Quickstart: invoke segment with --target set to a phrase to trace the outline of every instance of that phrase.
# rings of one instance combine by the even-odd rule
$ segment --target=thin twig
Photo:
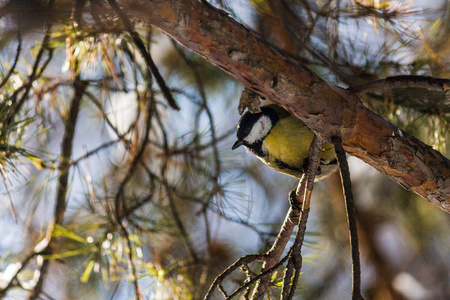
[[[350,240],[352,251],[352,275],[353,279],[352,288],[352,300],[358,300],[363,299],[361,295],[361,272],[359,248],[356,219],[356,211],[352,192],[349,168],[345,152],[342,146],[342,141],[340,137],[336,136],[332,138],[332,142],[335,148],[340,171],[345,198],[345,203],[350,234]]]
[[[309,212],[309,203],[315,176],[319,161],[320,155],[320,150],[322,147],[322,141],[315,138],[314,139],[310,147],[310,155],[308,163],[307,177],[303,176],[298,185],[296,193],[296,200],[300,203],[302,203],[302,213],[300,218],[298,218],[299,212],[291,209],[292,213],[296,212],[298,221],[291,226],[288,239],[292,233],[294,226],[298,223],[298,227],[295,241],[292,247],[293,251],[291,253],[285,275],[284,276],[285,296],[286,298],[288,295],[288,287],[290,286],[291,276],[294,269],[297,270],[295,278],[298,280],[298,275],[301,269],[301,259],[300,250],[303,243],[304,237],[306,230],[306,224]],[[260,280],[255,288],[252,299],[259,299],[263,297],[270,283],[270,276],[266,276]],[[278,243],[283,240],[278,238],[269,252],[274,251],[280,252],[273,258],[277,257],[276,260],[266,261],[263,270],[269,267],[277,261],[286,246],[287,240],[282,242],[283,244]],[[295,284],[289,295],[295,290]]]
[[[150,54],[147,50],[142,40],[139,35],[135,30],[131,22],[125,12],[118,5],[115,0],[107,0],[112,9],[116,12],[124,26],[132,38],[135,44],[155,78],[157,83],[160,88],[170,107],[176,110],[180,109],[173,97],[171,93],[159,71],[152,58]]]
[[[80,76],[77,72],[78,60],[76,59],[73,67],[74,79],[73,86],[74,94],[65,124],[63,139],[61,143],[61,152],[58,165],[59,175],[57,183],[56,202],[53,219],[49,225],[45,239],[47,239],[47,244],[41,254],[51,255],[53,251],[51,242],[55,225],[62,225],[67,205],[67,193],[69,180],[70,162],[76,125],[83,95],[88,85],[87,82],[82,81]],[[45,258],[40,268],[39,278],[29,297],[30,300],[38,299],[43,291],[43,284],[50,265],[50,260]],[[32,81],[30,76],[30,87],[27,89],[19,102],[19,107],[24,100],[28,92],[31,87]],[[51,25],[48,21],[48,29],[44,41],[43,48],[47,42],[45,39],[49,38],[49,33],[51,29]],[[77,0],[75,10],[79,10],[83,6],[79,4],[84,0]],[[48,13],[55,2],[52,0],[49,4]],[[76,16],[81,18],[81,13]]]
[[[173,45],[179,54],[186,63],[191,70],[193,74],[198,87],[199,92],[203,103],[202,104],[205,110],[209,120],[210,126],[212,144],[215,166],[214,179],[217,180],[220,174],[221,166],[219,157],[219,153],[217,143],[217,135],[215,127],[212,113],[209,107],[203,81],[197,69],[190,59],[186,55],[183,51],[176,43],[173,39],[172,41]]]
[[[147,147],[150,134],[149,133],[151,129],[152,123],[152,118],[154,110],[154,98],[150,96],[151,100],[147,101],[146,118],[146,123],[143,140],[139,150],[133,158],[127,173],[122,181],[119,186],[117,193],[115,197],[115,208],[116,220],[120,223],[122,219],[122,212],[127,211],[126,205],[126,201],[120,201],[121,197],[123,197],[125,192],[125,187],[129,181],[133,176],[137,170],[137,166],[144,154],[146,147]]]
[[[294,228],[299,222],[300,211],[290,208],[283,224],[277,237],[270,250],[266,253],[267,257],[264,262],[262,272],[266,272],[266,276],[262,277],[260,281],[257,284],[253,293],[252,298],[257,297],[263,296],[269,285],[271,277],[271,273],[265,271],[272,269],[273,266],[276,265],[282,254],[293,232]],[[300,180],[298,189],[302,191],[301,193],[303,195],[306,184],[306,180]]]
[[[121,135],[119,131],[112,123],[108,117],[106,113],[103,108],[103,106],[101,103],[91,92],[88,91],[87,90],[86,95],[94,104],[99,110],[103,118],[108,126],[113,130],[117,137],[120,137]],[[127,133],[131,130],[132,126],[130,126],[126,133]]]
[[[264,254],[249,254],[251,255],[246,255],[241,257],[235,262],[231,265],[219,275],[216,278],[210,286],[210,287],[207,293],[204,298],[204,300],[207,300],[211,298],[214,291],[217,286],[222,283],[223,280],[232,273],[239,268],[244,265],[246,265],[257,260],[262,260],[266,257],[265,256]]]
[[[53,54],[53,49],[49,48],[48,42],[49,42],[52,29],[52,25],[49,19],[47,22],[47,28],[43,39],[42,44],[37,55],[33,66],[32,71],[28,78],[28,82],[19,88],[15,90],[11,97],[13,104],[8,115],[6,120],[6,124],[12,123],[14,118],[19,112],[21,108],[25,102],[28,98],[29,93],[35,80],[40,77],[50,61]],[[45,50],[49,51],[48,52],[48,57],[39,71],[39,65]],[[47,7],[47,14],[51,14],[50,13],[54,5],[54,0],[49,0]],[[24,91],[20,99],[17,100],[18,95],[24,88]]]
[[[187,153],[193,152],[194,150],[198,151],[202,151],[210,147],[214,144],[210,141],[204,144],[200,144],[193,146],[198,139],[197,135],[193,139],[185,144],[181,148],[171,147],[165,155],[171,155],[169,156],[179,155],[184,155]],[[232,128],[226,132],[216,138],[217,143],[222,141],[229,137],[230,135],[235,134],[236,130],[236,128]],[[162,145],[158,144],[158,143],[151,140],[150,143],[155,146],[159,148],[163,148]]]
[[[127,258],[128,267],[131,271],[133,284],[135,288],[135,293],[136,291],[135,297],[137,300],[141,300],[143,299],[138,282],[138,278],[135,265],[134,263],[132,247],[131,241],[129,237],[129,234],[124,225],[123,222],[119,222],[119,225],[121,229],[123,236],[124,237],[126,241]]]
[[[174,189],[170,186],[168,181],[165,178],[167,167],[167,155],[163,158],[165,158],[161,167],[161,181],[162,185],[166,191],[170,209],[173,217],[178,228],[181,234],[186,247],[193,261],[198,262],[199,260],[195,250],[190,239],[187,231],[182,221],[179,213],[175,204],[175,200]],[[163,135],[163,145],[164,153],[168,153],[169,151],[168,137],[163,123],[158,112],[156,112],[156,118],[158,125],[159,125]]]
[[[17,34],[18,44],[16,51],[16,55],[13,64],[8,72],[8,73],[4,78],[0,84],[0,89],[7,83],[10,77],[14,72],[20,56],[22,45],[22,40],[20,32],[20,29]]]
[[[210,221],[208,217],[208,210],[205,209],[202,213],[204,221],[205,227],[205,235],[207,250],[203,258],[204,263],[202,264],[201,271],[198,282],[199,282],[198,287],[200,288],[195,288],[194,292],[193,299],[200,299],[200,292],[203,290],[207,283],[207,279],[209,274],[212,267],[212,261],[211,257],[212,253],[212,241],[211,234]]]
[[[350,86],[347,90],[360,95],[381,90],[382,91],[387,89],[400,88],[424,88],[438,90],[446,90],[450,89],[450,79],[425,76],[403,75],[398,76],[393,76],[382,79],[369,82],[353,86]]]
[[[20,262],[20,266],[14,274],[10,279],[6,286],[2,289],[0,291],[0,296],[2,297],[6,296],[7,291],[12,287],[13,287],[13,283],[16,279],[19,273],[26,267],[29,262],[37,253],[34,251],[33,251],[22,259]]]
[[[91,150],[86,152],[85,154],[78,158],[71,161],[70,164],[72,166],[76,165],[81,161],[86,159],[102,150],[103,150],[111,146],[116,144],[122,140],[123,140],[123,136],[122,136],[118,138],[119,139],[109,141]]]
[[[72,152],[72,148],[75,129],[81,102],[87,83],[81,80],[79,75],[77,75],[73,84],[74,90],[74,95],[68,115],[68,118],[65,122],[65,127],[63,139],[61,145],[61,154],[58,168],[59,170],[59,174],[56,195],[56,202],[55,209],[52,221],[48,227],[47,237],[48,241],[47,247],[43,250],[43,254],[49,255],[53,252],[51,245],[52,233],[56,225],[62,225],[63,220],[67,204],[66,196],[68,188],[68,182],[70,166],[70,159]],[[30,296],[30,300],[38,299],[43,287],[43,283],[49,266],[49,260],[45,258],[40,269],[40,275],[37,283]]]
[[[16,224],[18,224],[17,217],[15,209],[14,202],[11,196],[5,176],[2,171],[1,173],[0,171],[0,176],[2,180],[4,186],[9,200],[10,206],[11,215]]]
[[[287,261],[290,256],[292,252],[292,248],[291,248],[284,258],[278,262],[270,268],[262,272],[258,275],[253,278],[237,289],[230,295],[225,299],[228,300],[234,299],[234,297],[245,290],[254,283],[261,279],[262,277],[266,277],[271,274],[279,267]]]
[[[245,266],[257,260],[263,261],[267,259],[267,254],[253,254],[249,255],[245,255],[240,258],[217,277],[211,285],[210,288],[204,298],[206,300],[211,298],[215,288],[219,286],[227,276],[228,276],[237,269],[243,266]],[[233,293],[226,297],[227,300],[232,299],[240,293],[259,280],[263,277],[273,273],[275,270],[277,268],[287,261],[292,250],[291,249],[286,256],[270,268],[267,269],[247,282],[243,285],[236,289]]]
[[[306,231],[306,226],[310,209],[310,203],[315,177],[319,164],[321,151],[324,141],[316,136],[315,135],[310,147],[310,152],[308,160],[308,167],[306,173],[306,188],[304,194],[297,194],[297,197],[303,197],[303,204],[300,218],[294,243],[292,247],[293,251],[291,253],[285,273],[284,277],[282,293],[282,299],[293,299],[302,266],[302,260],[301,251]],[[295,275],[292,280],[292,275],[295,270]]]
[[[169,205],[172,215],[179,230],[192,259],[197,262],[199,259],[190,240],[189,235],[181,219],[181,217],[175,204],[175,201],[172,190],[170,188],[166,180],[165,181],[164,179],[163,184],[167,193],[167,197],[169,201]]]
[[[80,80],[78,75],[74,83],[75,94],[69,111],[68,118],[65,122],[65,131],[61,146],[61,154],[58,168],[60,171],[60,175],[58,179],[58,188],[56,198],[55,218],[54,223],[61,225],[66,207],[66,196],[69,176],[70,160],[72,152],[72,147],[77,119],[83,94],[86,87],[86,83]]]

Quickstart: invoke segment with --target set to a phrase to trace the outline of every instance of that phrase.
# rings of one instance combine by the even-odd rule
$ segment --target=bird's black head
[[[276,123],[278,121],[279,117],[276,111],[269,107],[261,107],[261,112],[253,114],[249,112],[244,113],[239,122],[237,128],[237,137],[238,139],[231,149],[233,150],[243,145],[253,150],[257,145],[261,143],[263,139],[267,136],[272,128]]]

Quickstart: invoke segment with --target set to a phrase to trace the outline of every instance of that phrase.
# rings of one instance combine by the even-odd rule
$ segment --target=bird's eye
[[[249,134],[251,130],[249,129],[251,128],[247,128],[244,130],[244,134],[245,136]]]

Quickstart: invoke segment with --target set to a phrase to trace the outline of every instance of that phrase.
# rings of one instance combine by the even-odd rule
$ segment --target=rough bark
[[[268,44],[258,35],[233,19],[224,12],[202,2],[193,0],[124,0],[119,3],[126,9],[129,15],[139,18],[142,22],[157,27],[185,46],[219,67],[246,87],[282,106],[304,122],[318,135],[330,142],[332,136],[340,135],[346,152],[361,159],[410,190],[425,198],[445,211],[450,212],[450,161],[439,153],[364,107],[359,98],[353,93],[326,82],[310,70],[276,48]]]

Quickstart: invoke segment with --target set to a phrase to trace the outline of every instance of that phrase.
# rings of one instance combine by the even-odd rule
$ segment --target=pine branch
[[[19,30],[17,33],[18,47],[17,45],[16,54],[13,64],[7,74],[3,79],[1,83],[0,84],[0,90],[1,90],[3,86],[7,83],[9,79],[14,72],[16,68],[21,52],[22,46],[22,38]]]
[[[211,299],[212,296],[215,289],[216,288],[220,285],[221,285],[225,278],[232,274],[234,271],[240,268],[245,265],[247,265],[257,260],[261,260],[264,259],[264,254],[249,254],[251,255],[246,255],[241,257],[235,262],[231,265],[219,275],[216,278],[210,286],[209,290],[208,291],[203,299],[206,300]],[[222,292],[226,298],[228,295],[224,292],[222,290]]]
[[[342,146],[342,141],[340,137],[334,137],[332,141],[335,148],[340,171],[341,178],[345,199],[345,204],[347,212],[347,216],[349,227],[351,248],[352,250],[352,276],[353,280],[352,293],[352,300],[359,300],[363,299],[361,295],[361,272],[358,237],[357,232],[356,213],[351,184],[350,173],[346,156],[346,153]]]
[[[303,65],[268,44],[264,39],[254,32],[244,27],[221,10],[204,5],[200,2],[187,0],[150,0],[145,2],[129,1],[120,2],[128,13],[164,31],[186,47],[201,55],[247,87],[273,102],[285,108],[301,120],[318,135],[328,141],[340,131],[346,153],[360,158],[384,174],[446,211],[450,213],[450,193],[447,188],[450,184],[450,161],[427,145],[408,135],[386,120],[366,108],[355,94],[325,81]]]
[[[446,90],[450,89],[450,79],[430,77],[428,76],[417,76],[409,75],[403,76],[393,76],[382,79],[369,82],[362,84],[351,86],[346,89],[352,92],[361,95],[371,92],[380,91],[397,88],[423,88],[437,90]]]
[[[108,0],[108,2],[111,7],[117,14],[128,32],[132,38],[135,44],[155,78],[157,83],[160,88],[170,107],[176,110],[180,109],[173,97],[171,93],[159,71],[150,54],[147,50],[142,40],[139,35],[135,30],[132,24],[127,15],[118,5],[115,0]]]
[[[6,126],[14,122],[14,119],[19,112],[26,101],[29,100],[29,94],[32,88],[33,84],[42,74],[48,65],[53,55],[53,49],[48,45],[53,27],[52,23],[49,20],[47,23],[47,28],[40,48],[34,62],[31,73],[28,77],[28,81],[20,87],[16,89],[10,98],[13,103],[7,115],[5,123],[6,123]],[[47,7],[48,12],[50,13],[54,5],[54,0],[49,0]],[[39,67],[45,51],[48,51],[48,56],[40,68]],[[24,91],[19,99],[20,92]]]
[[[134,261],[133,254],[133,250],[129,234],[126,228],[122,222],[120,222],[119,225],[121,229],[122,233],[122,235],[125,239],[126,241],[126,245],[127,259],[128,267],[131,271],[132,278],[131,279],[133,283],[135,290],[135,299],[138,300],[142,300],[143,298],[138,282],[138,278]]]
[[[53,215],[53,219],[48,227],[47,235],[45,239],[47,240],[47,246],[41,252],[40,254],[51,255],[53,251],[51,243],[52,239],[52,234],[56,224],[62,226],[67,204],[67,200],[66,196],[68,188],[68,182],[70,166],[71,166],[70,161],[72,152],[72,148],[76,124],[81,103],[87,83],[80,79],[79,75],[77,75],[74,82],[74,96],[72,100],[70,109],[68,114],[68,118],[65,122],[65,126],[63,139],[61,143],[61,150],[60,159],[58,167],[59,171],[59,175],[57,183],[56,200],[55,210]],[[47,273],[50,261],[48,259],[44,259],[42,266],[40,268],[40,275],[36,285],[30,295],[30,300],[34,300],[39,298],[43,287],[43,283]]]
[[[306,224],[308,219],[310,208],[310,202],[316,173],[319,165],[322,146],[324,141],[316,136],[315,135],[310,147],[310,154],[308,160],[308,167],[306,173],[306,186],[305,193],[298,196],[303,196],[303,203],[299,222],[297,232],[288,263],[285,272],[282,293],[282,299],[293,299],[298,282],[302,266],[302,260],[301,251],[306,231]],[[292,273],[295,272],[294,278],[292,278]]]

